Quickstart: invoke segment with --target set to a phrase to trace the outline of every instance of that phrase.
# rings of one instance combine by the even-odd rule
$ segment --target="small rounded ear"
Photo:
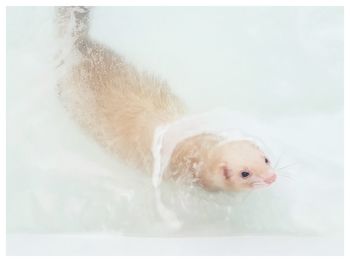
[[[225,179],[229,179],[233,174],[231,169],[229,167],[228,169],[228,164],[225,162],[224,162],[219,165],[219,169],[220,175],[224,176]]]

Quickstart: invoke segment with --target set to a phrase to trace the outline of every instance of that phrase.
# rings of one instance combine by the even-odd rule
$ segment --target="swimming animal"
[[[276,179],[276,174],[270,163],[269,158],[255,142],[243,136],[227,136],[222,134],[214,129],[192,127],[188,123],[193,122],[186,112],[186,107],[179,97],[172,93],[167,83],[156,76],[138,71],[119,54],[94,40],[89,36],[90,8],[84,7],[58,7],[56,19],[60,44],[58,89],[60,97],[64,105],[76,121],[105,148],[129,164],[153,176],[164,179],[174,179],[185,176],[192,179],[197,184],[210,191],[234,191],[247,190],[272,184]]]

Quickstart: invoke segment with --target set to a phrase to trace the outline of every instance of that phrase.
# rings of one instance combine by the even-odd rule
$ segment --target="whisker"
[[[283,175],[278,175],[278,177],[286,178],[291,180],[295,181],[295,178],[289,177],[291,176]]]
[[[278,165],[282,157],[283,153],[281,153],[281,154],[278,158],[273,168],[274,168],[275,170]]]
[[[252,184],[253,187],[266,186],[266,184],[265,183],[257,182]]]
[[[292,164],[288,164],[284,166],[276,168],[276,170],[280,170],[291,167],[297,165],[297,163],[290,163]]]

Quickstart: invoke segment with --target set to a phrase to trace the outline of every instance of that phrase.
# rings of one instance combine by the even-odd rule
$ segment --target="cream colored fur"
[[[123,58],[101,44],[90,39],[88,35],[88,12],[87,8],[62,7],[58,11],[59,36],[72,42],[72,49],[68,58],[64,57],[61,66],[64,72],[59,80],[59,87],[61,99],[68,110],[80,125],[88,132],[104,147],[129,163],[147,173],[151,174],[153,160],[151,150],[154,131],[156,127],[175,120],[184,115],[186,106],[171,91],[165,82],[151,75],[138,72],[134,67],[126,62]],[[211,134],[203,134],[185,140],[176,147],[167,170],[167,177],[176,176],[186,176],[193,177],[201,185],[209,189],[240,190],[237,181],[223,176],[221,164],[228,165],[228,161],[222,161],[238,154],[242,147],[250,149],[251,155],[247,155],[246,160],[252,158],[259,167],[262,177],[269,173],[270,168],[263,162],[264,154],[249,142],[242,142],[231,151],[226,147],[221,151],[215,151],[215,157],[211,157],[215,146],[224,138]],[[239,177],[239,169],[236,173]]]

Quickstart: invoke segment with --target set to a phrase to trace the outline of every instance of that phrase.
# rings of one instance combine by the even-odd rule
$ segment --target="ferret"
[[[61,50],[59,67],[61,71],[58,81],[59,95],[64,105],[79,125],[97,140],[102,146],[128,163],[148,174],[153,174],[155,170],[155,133],[159,127],[163,127],[180,120],[187,116],[186,106],[169,88],[166,82],[153,75],[139,72],[120,55],[89,37],[89,16],[90,8],[82,7],[61,7],[56,9],[59,40],[64,43]],[[161,174],[163,178],[176,178],[186,176],[208,191],[236,191],[247,190],[262,186],[271,185],[276,179],[276,174],[267,156],[253,141],[246,139],[228,140],[220,134],[207,132],[200,132],[179,141],[170,153],[168,161],[165,168]],[[184,132],[179,128],[178,133]]]

